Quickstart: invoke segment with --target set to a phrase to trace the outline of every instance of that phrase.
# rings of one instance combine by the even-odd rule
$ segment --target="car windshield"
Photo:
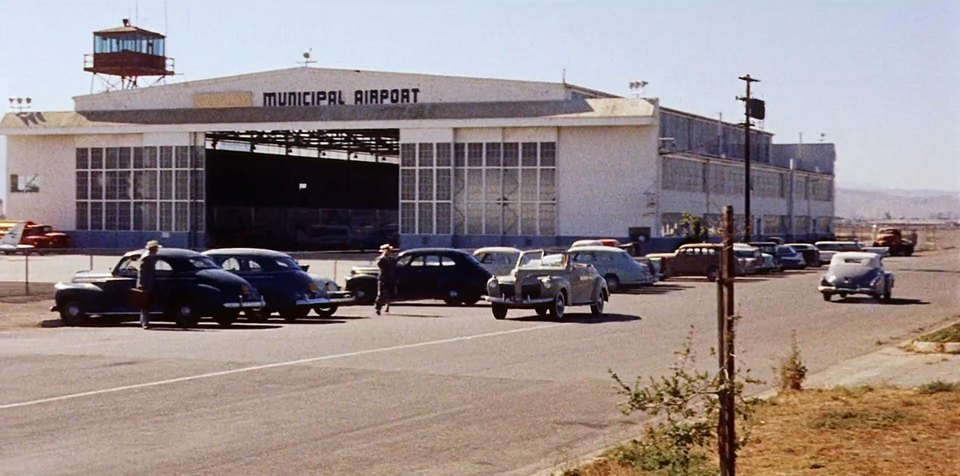
[[[791,256],[795,254],[796,254],[796,252],[792,247],[788,246],[778,246],[776,250],[777,254],[781,256]]]
[[[751,249],[744,249],[742,248],[738,249],[734,248],[734,253],[736,257],[745,258],[751,258],[755,257],[755,250]]]
[[[205,269],[220,268],[211,258],[204,256],[199,257],[193,257],[188,259],[189,262],[194,269]]]
[[[526,252],[520,255],[518,263],[518,268],[560,267],[561,268],[565,266],[565,255],[561,254],[546,254],[541,250]]]

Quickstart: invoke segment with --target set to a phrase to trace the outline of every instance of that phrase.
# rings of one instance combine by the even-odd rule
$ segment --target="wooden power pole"
[[[751,98],[751,83],[761,81],[753,78],[748,74],[738,78],[746,82],[746,96],[736,98],[745,102],[745,115],[744,128],[745,136],[744,140],[745,178],[744,191],[745,195],[744,204],[744,242],[749,242],[752,238],[751,194],[752,185],[751,180],[750,132],[751,118],[765,119],[765,110],[763,101]]]
[[[736,453],[737,447],[735,425],[736,414],[735,410],[736,400],[735,382],[734,339],[735,310],[734,303],[734,280],[736,272],[736,263],[733,251],[734,235],[733,208],[729,205],[724,207],[723,245],[720,258],[721,264],[721,275],[717,282],[718,296],[717,314],[719,351],[718,349],[719,389],[718,399],[720,406],[718,422],[718,448],[721,476],[736,476]]]

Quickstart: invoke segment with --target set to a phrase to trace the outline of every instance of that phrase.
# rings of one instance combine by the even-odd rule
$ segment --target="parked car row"
[[[267,319],[275,312],[289,322],[304,317],[313,309],[320,316],[331,316],[339,305],[354,303],[352,297],[341,291],[332,280],[310,274],[289,255],[271,250],[240,248],[211,250],[204,253],[179,248],[160,248],[155,266],[156,281],[149,311],[152,320],[167,320],[183,327],[194,327],[202,317],[210,317],[222,326],[232,325],[242,313],[247,320],[261,322]],[[140,306],[131,297],[132,289],[136,288],[140,259],[147,251],[142,249],[125,253],[110,272],[81,271],[75,274],[69,282],[56,283],[53,311],[58,312],[64,325],[77,325],[89,317],[138,315]]]

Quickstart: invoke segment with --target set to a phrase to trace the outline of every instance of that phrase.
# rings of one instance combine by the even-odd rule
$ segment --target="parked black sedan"
[[[259,291],[267,304],[261,310],[245,312],[245,316],[252,321],[266,320],[272,313],[277,312],[289,322],[306,317],[312,308],[334,309],[326,290],[292,257],[284,253],[272,250],[252,248],[226,248],[209,250],[202,254],[211,258],[224,269],[246,279]]]
[[[776,258],[778,259],[783,270],[799,270],[806,269],[807,264],[802,254],[789,245],[778,245],[776,248]]]
[[[194,327],[201,317],[210,316],[223,326],[233,323],[241,310],[261,309],[265,304],[257,290],[246,280],[222,269],[210,258],[192,250],[172,248],[162,248],[157,252],[155,293],[151,310],[152,319],[173,321],[183,327]],[[76,273],[70,282],[55,284],[55,305],[51,310],[58,312],[64,325],[77,325],[90,316],[125,315],[139,315],[139,309],[134,306],[130,298],[131,289],[136,286],[139,260],[146,250],[126,252],[111,272],[84,271]]]
[[[445,248],[421,248],[404,251],[397,256],[396,279],[396,300],[440,299],[450,305],[475,304],[485,292],[487,282],[492,275],[470,254],[460,250]],[[353,295],[358,303],[373,303],[376,297],[377,267],[355,267],[346,281],[346,290]]]

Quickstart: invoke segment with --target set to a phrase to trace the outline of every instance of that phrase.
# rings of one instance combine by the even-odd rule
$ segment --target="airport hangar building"
[[[675,247],[682,232],[681,214],[700,215],[715,234],[723,205],[730,204],[741,214],[744,194],[743,129],[735,124],[661,107],[656,99],[626,98],[569,84],[302,67],[74,97],[75,111],[7,113],[0,123],[0,134],[7,135],[8,217],[46,223],[71,234],[77,247],[131,249],[152,238],[169,245],[197,248],[242,245],[294,250],[373,246],[398,234],[401,247],[434,245],[470,248],[487,245],[562,246],[583,237],[648,238],[647,251]],[[807,240],[832,234],[835,148],[832,144],[773,144],[770,132],[752,131],[751,144],[755,233]]]

